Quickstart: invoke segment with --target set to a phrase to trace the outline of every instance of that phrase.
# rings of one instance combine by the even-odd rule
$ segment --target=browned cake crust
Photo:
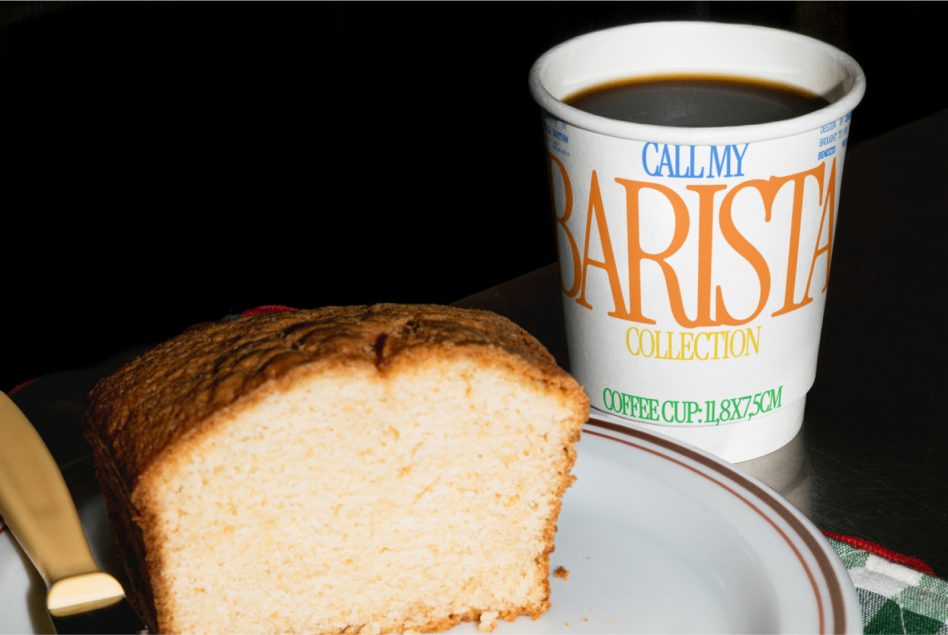
[[[383,374],[400,359],[437,350],[441,354],[458,352],[515,368],[588,410],[588,399],[577,382],[557,366],[549,352],[531,335],[507,319],[490,312],[433,305],[383,305],[338,307],[235,318],[185,333],[157,346],[99,382],[90,394],[90,406],[85,421],[85,433],[92,446],[98,475],[116,533],[124,538],[122,554],[131,579],[133,601],[153,628],[160,625],[155,612],[155,594],[144,564],[157,565],[141,528],[149,521],[144,499],[136,500],[136,485],[160,456],[199,434],[214,414],[260,398],[299,374],[334,366],[371,363]],[[549,527],[550,545],[556,528]],[[477,619],[474,615],[450,619]],[[430,625],[438,629],[451,624]]]

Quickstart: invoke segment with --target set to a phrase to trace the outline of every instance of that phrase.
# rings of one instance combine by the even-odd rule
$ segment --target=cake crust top
[[[491,362],[510,365],[563,394],[583,409],[589,401],[579,384],[556,364],[554,358],[534,337],[509,320],[492,312],[434,305],[382,305],[334,307],[235,318],[188,331],[144,353],[98,383],[90,394],[90,405],[85,421],[87,435],[97,444],[106,445],[128,493],[155,459],[169,446],[199,432],[214,415],[240,402],[268,394],[299,373],[349,365],[373,366],[383,375],[399,361],[426,350],[442,354],[458,352]]]

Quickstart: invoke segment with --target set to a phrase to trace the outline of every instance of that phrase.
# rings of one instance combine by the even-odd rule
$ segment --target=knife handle
[[[17,406],[0,391],[0,515],[39,572],[50,586],[61,580],[99,571],[83,532],[75,506],[58,466],[40,436]]]

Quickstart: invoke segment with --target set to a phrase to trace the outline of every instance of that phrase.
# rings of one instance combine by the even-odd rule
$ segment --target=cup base
[[[634,421],[639,425],[650,431],[662,434],[691,445],[733,463],[754,459],[775,451],[787,444],[796,436],[802,426],[806,399],[803,397],[773,413],[755,418],[749,421],[726,425],[685,427],[661,426]],[[618,421],[624,420],[609,413],[606,417]],[[600,410],[592,409],[597,416],[601,416]]]

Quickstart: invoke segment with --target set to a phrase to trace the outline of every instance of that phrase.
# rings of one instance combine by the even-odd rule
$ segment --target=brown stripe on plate
[[[842,586],[829,558],[814,536],[792,512],[779,500],[736,470],[720,464],[696,451],[652,434],[599,419],[590,418],[587,424],[642,440],[688,458],[730,480],[751,493],[767,505],[794,530],[814,556],[820,571],[826,581],[829,592],[834,633],[844,633],[846,626]],[[819,610],[819,633],[825,632],[822,598],[812,573],[800,553],[786,535],[758,508],[734,490],[687,465],[670,457],[655,452],[647,448],[589,430],[584,431],[589,434],[637,448],[685,467],[728,491],[750,507],[769,523],[789,545],[804,569],[813,588]]]

